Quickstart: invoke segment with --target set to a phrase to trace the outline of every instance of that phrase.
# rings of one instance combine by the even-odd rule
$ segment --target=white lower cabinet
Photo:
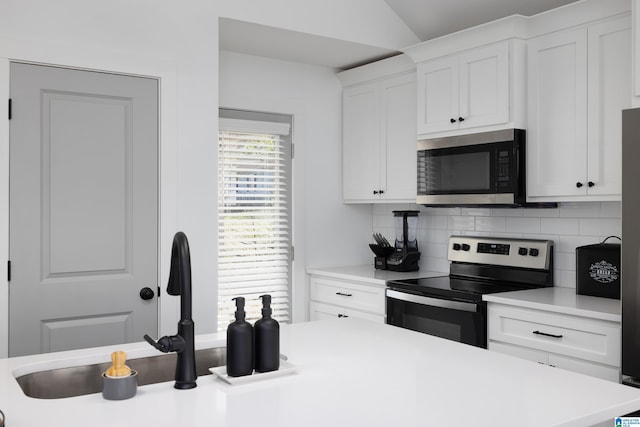
[[[356,317],[377,322],[384,323],[385,319],[385,287],[363,283],[358,283],[317,276],[311,276],[310,281],[310,320],[319,320],[334,317],[344,318],[349,317]]]
[[[488,349],[544,364],[616,382],[620,382],[621,332],[620,323],[602,320],[493,303],[488,304]]]

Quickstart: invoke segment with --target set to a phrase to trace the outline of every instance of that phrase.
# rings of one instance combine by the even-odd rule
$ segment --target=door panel
[[[139,296],[140,289],[146,286],[156,290],[158,279],[158,107],[157,80],[153,79],[14,63],[11,67],[11,92],[13,112],[10,128],[10,255],[12,263],[12,276],[10,284],[10,356],[139,341],[145,333],[157,334],[157,297],[144,302]]]
[[[459,110],[458,61],[458,55],[448,57],[418,64],[417,69],[417,81],[418,103],[417,107],[418,125],[418,134],[423,134],[458,129],[458,121],[451,122],[452,117],[457,119]]]

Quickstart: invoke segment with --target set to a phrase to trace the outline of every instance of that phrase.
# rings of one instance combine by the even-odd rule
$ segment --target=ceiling
[[[325,66],[340,70],[346,69],[398,54],[399,51],[320,36],[231,19],[221,18],[219,22],[219,36],[220,49],[230,51],[302,63]],[[570,3],[577,0],[383,0],[422,42],[447,34],[515,14],[529,16]]]
[[[535,15],[541,12],[575,2],[577,0],[384,0],[417,36],[420,40],[424,41],[511,15],[517,14],[527,16]]]
[[[219,18],[219,45],[222,50],[309,64],[325,66],[336,69],[344,69],[353,67],[397,54],[397,51],[388,49],[319,36],[226,18]]]

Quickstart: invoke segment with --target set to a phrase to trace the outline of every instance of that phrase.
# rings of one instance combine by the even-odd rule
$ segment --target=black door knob
[[[450,120],[451,123],[455,123],[456,121],[456,119],[452,118]]]
[[[379,193],[378,192],[377,190],[373,190],[373,194],[375,195]]]
[[[576,185],[577,188],[581,188],[583,185],[583,183],[579,182],[577,182]]]
[[[149,300],[153,299],[155,295],[154,291],[150,288],[149,287],[145,287],[141,289],[139,294],[142,300]]]
[[[595,183],[591,181],[588,182],[588,187],[590,187],[590,188],[596,185],[595,184]]]
[[[458,120],[459,122],[463,122],[465,119],[463,117],[459,117]]]

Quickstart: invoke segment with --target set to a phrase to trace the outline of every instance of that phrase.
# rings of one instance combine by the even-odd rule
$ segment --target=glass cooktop
[[[387,282],[387,286],[391,289],[408,292],[413,294],[465,301],[471,301],[476,302],[482,300],[482,295],[486,294],[519,290],[528,289],[528,287],[520,285],[493,281],[483,281],[445,276],[425,278],[397,280]]]

